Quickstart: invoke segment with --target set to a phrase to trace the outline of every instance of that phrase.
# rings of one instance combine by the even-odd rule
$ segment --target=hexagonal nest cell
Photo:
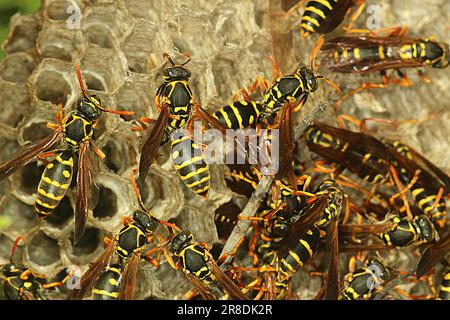
[[[157,119],[159,113],[154,104],[154,96],[162,80],[162,71],[168,64],[163,57],[164,52],[170,53],[176,61],[183,61],[182,53],[188,51],[192,59],[187,66],[192,73],[191,86],[196,98],[210,113],[231,102],[239,88],[250,86],[257,75],[272,79],[272,66],[267,58],[271,53],[271,35],[268,22],[268,1],[252,0],[151,0],[43,0],[41,12],[25,16],[18,14],[11,19],[10,34],[3,45],[7,56],[0,63],[0,161],[4,161],[16,151],[51,134],[46,122],[54,120],[57,104],[61,102],[67,115],[81,92],[74,66],[79,64],[88,93],[100,96],[105,108],[136,111],[134,116],[119,116],[105,113],[95,129],[94,142],[107,156],[98,166],[95,173],[99,190],[97,205],[87,220],[86,231],[77,246],[73,241],[76,180],[57,208],[45,221],[39,221],[35,213],[34,199],[44,166],[36,161],[27,164],[5,181],[0,182],[0,218],[10,222],[5,227],[0,223],[0,263],[8,261],[13,239],[23,236],[18,259],[37,273],[60,277],[76,264],[83,272],[104,250],[104,236],[114,236],[122,226],[121,220],[139,207],[129,179],[131,172],[138,167],[141,133],[131,131],[141,115]],[[384,135],[402,140],[424,154],[434,163],[448,172],[450,165],[450,125],[450,82],[447,70],[426,69],[433,83],[425,84],[412,72],[406,71],[416,85],[411,87],[392,86],[384,90],[361,91],[344,103],[341,112],[359,118],[379,118],[400,121],[395,129],[387,129]],[[182,227],[191,229],[199,241],[220,245],[214,225],[214,210],[236,196],[225,184],[223,167],[211,166],[212,178],[210,196],[206,201],[187,190],[174,170],[166,147],[160,150],[161,156],[153,166],[141,191],[146,206],[159,218],[174,221]],[[448,19],[449,1],[395,0],[383,1],[367,0],[367,7],[378,5],[382,27],[408,25],[412,34],[418,36],[433,36],[449,44]],[[137,297],[144,299],[179,299],[192,287],[180,271],[175,271],[162,259],[162,265],[156,269],[142,260],[138,273]],[[302,8],[292,14],[294,59],[286,65],[307,64],[314,41],[301,39],[298,31]],[[314,268],[308,267],[293,278],[293,287],[299,298],[310,299],[320,290],[321,282],[307,273]],[[338,75],[320,68],[320,73],[337,83],[345,93],[364,82],[380,82],[379,76]],[[310,96],[304,108],[293,116],[295,121],[301,120],[319,101],[336,102],[335,90],[320,81],[318,91]],[[397,263],[396,267],[416,266],[412,249],[403,254],[393,253],[389,260]],[[328,111],[319,115],[319,119],[333,124],[335,115]],[[365,10],[354,26],[364,29],[368,14]],[[405,286],[405,291],[420,295],[424,291],[417,286]],[[341,269],[345,270],[350,253],[341,254]],[[299,151],[300,158],[307,162],[312,156],[304,149]],[[315,257],[315,265],[323,266],[322,255]],[[55,298],[65,298],[64,290],[57,291]],[[254,96],[262,97],[256,89]]]

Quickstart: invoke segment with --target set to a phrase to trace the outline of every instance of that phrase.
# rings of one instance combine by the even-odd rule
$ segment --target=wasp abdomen
[[[119,294],[120,284],[120,280],[123,270],[121,264],[113,264],[108,267],[99,277],[95,283],[92,290],[92,300],[113,300],[118,298]]]
[[[36,212],[40,218],[47,216],[49,214],[54,210],[65,195],[70,185],[72,180],[74,161],[74,155],[72,150],[67,150],[55,156],[57,157],[52,162],[47,165],[42,175],[37,191],[37,195],[35,203]]]
[[[200,146],[195,143],[187,134],[177,139],[173,139],[171,145],[171,156],[174,167],[184,184],[190,189],[200,196],[206,197],[210,187],[210,179],[209,166],[204,160],[203,153]]]

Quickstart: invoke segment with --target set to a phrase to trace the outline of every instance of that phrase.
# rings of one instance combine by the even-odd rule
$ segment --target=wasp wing
[[[237,300],[248,300],[248,298],[234,282],[223,272],[214,260],[212,256],[208,253],[208,259],[207,264],[211,272],[216,278],[219,284],[222,286],[232,299]]]
[[[450,250],[450,232],[445,237],[440,240],[430,247],[426,249],[421,258],[417,266],[416,275],[418,279],[424,275],[429,272],[429,270],[439,262]]]
[[[29,163],[33,160],[40,154],[48,149],[56,143],[60,139],[62,135],[62,131],[55,131],[54,133],[34,144],[29,146],[15,154],[12,158],[5,162],[0,165],[0,181],[15,173],[17,169]]]
[[[186,275],[191,282],[200,294],[204,300],[217,300],[217,297],[212,293],[210,291],[201,281],[201,280],[196,277],[192,274],[188,275]]]
[[[91,161],[88,142],[82,144],[79,151],[78,162],[76,193],[75,227],[74,236],[74,240],[75,244],[79,242],[84,232],[87,218],[89,214],[95,206],[98,199],[99,190],[95,180],[95,171]]]
[[[156,121],[153,125],[151,131],[147,130],[148,131],[145,136],[143,141],[139,163],[139,170],[138,185],[141,189],[145,181],[145,179],[152,164],[157,158],[160,145],[163,138],[169,117],[169,112],[166,106],[162,103],[160,113]]]
[[[277,245],[278,248],[277,253],[278,257],[282,258],[286,256],[288,251],[292,248],[305,233],[313,227],[323,213],[327,205],[328,194],[324,194],[310,204],[305,204],[299,214],[293,218],[293,221],[291,221],[291,226],[290,231],[286,232],[286,236],[279,241]]]
[[[339,277],[339,246],[338,225],[338,221],[336,218],[327,228],[327,241],[326,250],[329,255],[329,262],[327,276],[326,289],[324,299],[329,300],[337,300],[339,295],[339,286],[340,282]]]
[[[93,263],[89,267],[89,268],[80,279],[80,289],[73,289],[69,295],[69,299],[82,299],[86,293],[92,289],[92,287],[100,274],[105,268],[108,263],[109,263],[111,256],[116,250],[117,242],[115,239],[112,239],[108,246],[105,249],[102,255]]]
[[[120,290],[118,299],[123,300],[133,300],[134,296],[136,281],[136,277],[137,271],[141,256],[141,253],[133,253],[131,257],[127,263],[121,280],[120,286]]]

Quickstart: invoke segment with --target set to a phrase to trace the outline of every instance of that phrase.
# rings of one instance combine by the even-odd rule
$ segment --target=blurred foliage
[[[3,44],[4,39],[7,37],[10,23],[10,19],[15,13],[19,12],[22,14],[28,14],[36,11],[40,8],[41,0],[0,0],[0,44]],[[4,58],[5,54],[0,47],[0,60]]]

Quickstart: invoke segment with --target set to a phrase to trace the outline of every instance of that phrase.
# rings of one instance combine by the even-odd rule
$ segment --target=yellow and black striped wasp
[[[44,291],[64,285],[71,275],[70,273],[60,281],[52,282],[48,282],[45,276],[36,273],[22,265],[13,262],[13,258],[17,248],[23,237],[17,237],[13,245],[11,253],[10,262],[2,266],[1,273],[2,284],[4,295],[8,300],[42,300],[46,299]]]
[[[332,32],[341,24],[345,17],[352,7],[358,6],[358,8],[350,19],[350,23],[347,29],[351,29],[352,22],[355,21],[365,7],[365,0],[313,0],[307,2],[300,23],[300,33],[303,38],[308,37],[314,33],[325,34]],[[282,9],[288,14],[304,4],[305,0],[282,0]]]
[[[381,260],[370,255],[365,261],[363,266],[353,271],[351,270],[345,277],[346,285],[339,296],[339,300],[367,300],[371,298],[376,290],[379,290],[386,281],[392,276],[389,268],[385,266]]]
[[[447,269],[447,270],[444,274],[441,281],[440,286],[439,294],[438,298],[442,300],[450,300],[450,269]]]
[[[408,29],[404,27],[396,27],[369,32],[369,35],[357,36],[344,36],[327,40],[322,47],[323,56],[321,60],[323,65],[332,71],[340,73],[350,73],[365,74],[379,71],[383,78],[383,83],[364,83],[341,97],[335,105],[335,110],[347,99],[352,95],[366,89],[377,88],[385,88],[391,83],[398,83],[403,86],[409,86],[413,84],[406,74],[401,72],[400,68],[419,68],[423,67],[446,68],[449,64],[449,47],[447,43],[439,42],[431,38],[416,38],[406,36]],[[386,70],[396,70],[401,80],[391,79],[386,74]],[[419,69],[419,76],[427,83],[432,82]],[[387,32],[387,36],[382,35]]]
[[[138,184],[140,188],[144,182],[152,163],[157,159],[159,148],[172,139],[172,134],[180,129],[186,127],[190,128],[191,124],[196,119],[200,119],[210,126],[220,129],[224,132],[225,128],[216,118],[208,114],[195,100],[189,85],[189,80],[192,73],[184,66],[191,60],[188,58],[181,64],[176,64],[168,54],[164,52],[164,56],[172,65],[163,71],[163,82],[158,89],[155,96],[155,104],[160,113],[156,121],[146,118],[140,118],[143,129],[148,129],[144,122],[153,122],[144,137],[139,163],[139,173]],[[178,137],[182,137],[182,140],[172,144],[172,158],[177,158],[180,153],[184,154],[181,164],[174,166],[183,182],[196,193],[206,197],[209,187],[209,171],[200,148],[187,133],[177,134]],[[191,151],[197,151],[198,156],[192,156]],[[180,150],[176,149],[177,144]],[[192,114],[195,113],[195,119]],[[201,188],[197,187],[201,184]]]
[[[80,87],[83,94],[75,103],[76,110],[64,117],[61,103],[58,107],[56,118],[57,123],[47,123],[48,127],[54,130],[53,134],[15,154],[12,158],[0,165],[0,180],[4,179],[15,172],[19,168],[27,164],[37,158],[42,159],[53,155],[55,159],[47,164],[38,187],[36,202],[36,211],[39,217],[45,217],[57,206],[67,192],[73,178],[73,167],[77,162],[76,193],[75,228],[74,242],[78,242],[83,234],[87,217],[90,211],[95,207],[98,189],[95,183],[95,173],[89,153],[90,148],[102,160],[106,155],[92,142],[93,132],[96,122],[103,112],[124,115],[131,115],[135,112],[111,110],[102,107],[100,98],[95,95],[88,95],[84,87],[80,68],[75,65]],[[67,147],[61,150],[46,151],[59,141],[63,141]]]
[[[196,242],[191,232],[184,230],[173,236],[168,245],[168,249],[171,254],[179,260],[176,264],[168,255],[168,261],[175,270],[181,267],[183,272],[188,278],[205,300],[212,300],[228,298],[242,300],[248,300],[248,298],[234,282],[222,271],[213,258],[205,244]]]
[[[95,261],[83,275],[80,280],[80,287],[72,290],[69,297],[72,299],[82,299],[87,292],[91,291],[93,299],[121,299],[128,300],[133,299],[134,295],[137,270],[145,245],[153,239],[154,232],[160,224],[179,230],[177,227],[170,223],[158,219],[149,211],[145,207],[132,174],[131,181],[139,203],[140,209],[133,212],[132,216],[128,216],[123,218],[124,227],[111,239],[107,239],[108,244],[101,256]],[[113,262],[113,258],[114,253],[116,262]]]

